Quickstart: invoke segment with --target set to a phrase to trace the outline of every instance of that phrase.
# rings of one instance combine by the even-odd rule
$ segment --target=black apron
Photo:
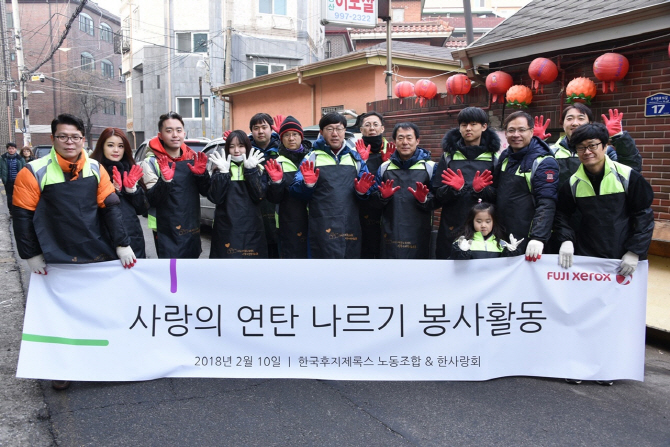
[[[358,173],[355,165],[340,165],[339,160],[337,165],[318,166],[319,176],[309,203],[309,241],[312,258],[323,259],[359,259],[361,251],[361,228],[359,218],[358,200],[354,187],[354,182]]]
[[[382,177],[382,181],[393,180],[395,186],[401,186],[384,208],[382,222],[383,243],[382,248],[382,257],[386,259],[429,259],[429,255],[432,220],[432,212],[421,209],[415,197],[407,188],[411,186],[415,190],[417,181],[428,185],[430,181],[428,174],[425,169],[387,169]]]
[[[145,243],[143,230],[137,215],[137,211],[131,203],[132,198],[131,198],[124,194],[119,194],[120,202],[120,208],[122,213],[122,217],[126,232],[130,239],[130,245],[137,259],[138,258],[146,258]]]
[[[294,198],[290,195],[288,190],[289,186],[292,182],[296,172],[288,172],[284,171],[283,182],[285,189],[282,200],[278,205],[278,219],[279,223],[278,234],[281,258],[288,259],[304,259],[308,257],[308,212],[306,203],[302,200]],[[285,162],[281,163],[284,165],[289,162]]]
[[[381,222],[382,210],[378,207],[371,206],[370,201],[361,201],[359,205],[360,222],[362,234],[362,240],[361,259],[376,259],[381,257]],[[381,153],[371,153],[366,163],[370,173],[376,174],[382,163],[382,157]]]
[[[75,180],[46,185],[42,191],[33,219],[35,229],[46,263],[84,263],[99,262],[117,259],[115,250],[110,241],[103,237],[102,221],[99,215],[97,201],[98,179],[92,175]]]
[[[276,205],[264,199],[260,204],[260,208],[264,225],[265,237],[268,247],[267,249],[269,257],[274,258],[279,258],[278,245],[278,238],[276,224]],[[266,151],[263,167],[269,158],[276,159],[278,156],[277,152],[271,151]]]
[[[239,180],[229,180],[223,201],[216,205],[211,242],[210,259],[240,258],[238,259],[264,259],[268,257],[268,250],[263,219],[261,212],[261,205],[265,200],[255,204],[250,195],[251,187],[240,173]],[[242,171],[244,167],[231,164],[231,171],[236,170]]]
[[[519,164],[510,171],[500,171],[500,178],[498,182],[496,206],[498,218],[506,235],[513,234],[517,240],[524,239],[518,246],[519,253],[524,253],[529,240],[530,229],[535,213],[535,202],[532,193],[531,193],[525,176],[521,175],[514,174],[519,168]]]
[[[611,259],[621,259],[626,252],[625,243],[632,233],[631,219],[626,207],[626,194],[622,192],[613,194],[576,198],[577,209],[581,212],[581,224],[577,232],[577,241],[575,245],[575,254],[580,255]]]
[[[200,225],[200,196],[195,176],[188,167],[189,161],[177,161],[176,169],[172,183],[172,190],[165,202],[156,209],[157,239],[157,250],[161,259],[197,259],[201,252]]]

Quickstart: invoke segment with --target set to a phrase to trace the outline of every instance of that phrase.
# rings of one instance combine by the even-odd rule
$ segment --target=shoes
[[[53,389],[58,390],[63,390],[68,389],[71,383],[70,381],[66,381],[52,380],[51,384]]]
[[[614,382],[615,381],[608,380],[604,380],[606,381],[596,381],[596,383],[602,386],[613,386]]]
[[[574,379],[567,379],[566,377],[565,381],[570,384],[575,384],[573,385],[581,384],[582,382],[582,380]]]

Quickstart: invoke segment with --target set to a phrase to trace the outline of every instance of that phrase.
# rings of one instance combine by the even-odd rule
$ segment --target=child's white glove
[[[469,251],[471,247],[472,243],[472,240],[465,239],[465,237],[461,235],[458,239],[457,244],[460,250],[465,251]]]
[[[512,233],[509,238],[510,239],[509,243],[506,243],[504,247],[510,251],[515,251],[519,245],[525,238],[519,239],[521,240],[516,240]]]

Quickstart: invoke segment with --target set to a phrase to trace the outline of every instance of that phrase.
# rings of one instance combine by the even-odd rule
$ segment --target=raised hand
[[[447,170],[442,172],[442,183],[449,186],[455,190],[460,191],[463,187],[465,183],[465,180],[460,169],[459,168],[455,174],[452,169],[448,168]]]
[[[217,151],[212,151],[209,157],[212,163],[221,173],[225,174],[229,173],[230,169],[231,159],[231,155],[229,154],[225,157]]]
[[[314,162],[308,162],[310,161],[300,164],[300,170],[303,176],[304,181],[307,186],[311,187],[315,185],[318,179],[319,175],[319,169],[314,170]]]
[[[174,178],[174,174],[176,170],[176,163],[170,164],[167,156],[158,156],[158,165],[161,172],[161,175],[166,182],[170,182]]]
[[[429,191],[429,187],[420,182],[416,182],[417,189],[415,190],[410,187],[408,187],[408,189],[420,203],[424,203],[426,202]]]
[[[396,150],[396,147],[394,143],[390,142],[388,142],[386,146],[386,151],[382,153],[382,162],[384,162],[388,161]]]
[[[143,176],[143,172],[142,168],[138,165],[133,165],[129,172],[124,172],[123,177],[123,185],[129,192],[133,192],[136,190],[136,186],[138,182]]]
[[[282,180],[283,176],[283,171],[280,164],[274,159],[269,159],[265,165],[266,172],[267,172],[270,178],[274,183],[278,183]]]
[[[122,177],[116,166],[112,166],[112,182],[116,192],[119,193],[123,185]]]
[[[540,115],[540,117],[536,116],[534,118],[533,136],[535,136],[543,140],[550,137],[552,135],[545,132],[549,126],[551,120],[548,118],[545,123],[544,119],[544,115]]]
[[[203,152],[196,152],[194,160],[194,165],[187,164],[189,168],[194,175],[202,175],[206,172],[207,164],[208,156]]]
[[[229,135],[230,135],[232,131],[230,130],[225,130],[227,131],[223,132],[223,136],[222,134],[224,140],[227,140]]]
[[[480,171],[477,171],[472,182],[473,190],[478,193],[488,186],[490,186],[493,182],[493,178],[492,174],[489,170],[485,170],[480,176]]]
[[[354,179],[354,183],[355,189],[358,193],[362,194],[366,194],[370,188],[374,185],[375,181],[374,175],[370,173],[363,173],[359,179]]]
[[[388,198],[390,197],[402,187],[398,186],[394,188],[393,186],[394,180],[391,179],[381,183],[378,188],[382,198]]]
[[[252,148],[248,158],[245,152],[243,155],[243,164],[245,169],[253,169],[257,167],[261,163],[264,161],[264,155],[262,151],[258,150]]]
[[[366,146],[364,141],[362,139],[358,139],[355,144],[357,152],[360,154],[361,158],[365,161],[367,161],[369,157],[371,149],[371,146],[369,145]]]
[[[286,118],[282,115],[276,115],[273,119],[274,124],[271,126],[273,130],[277,133],[279,133],[282,124],[285,119]]]
[[[622,125],[623,113],[619,113],[617,109],[609,109],[609,120],[605,115],[601,115],[603,121],[608,131],[610,137],[622,132]]]

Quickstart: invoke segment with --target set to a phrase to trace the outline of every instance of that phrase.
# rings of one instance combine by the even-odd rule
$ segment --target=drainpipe
[[[297,72],[298,77],[298,81],[299,85],[303,85],[309,87],[311,91],[311,102],[312,122],[314,123],[318,122],[316,117],[315,94],[315,85],[307,83],[303,81],[303,73],[300,71]]]

